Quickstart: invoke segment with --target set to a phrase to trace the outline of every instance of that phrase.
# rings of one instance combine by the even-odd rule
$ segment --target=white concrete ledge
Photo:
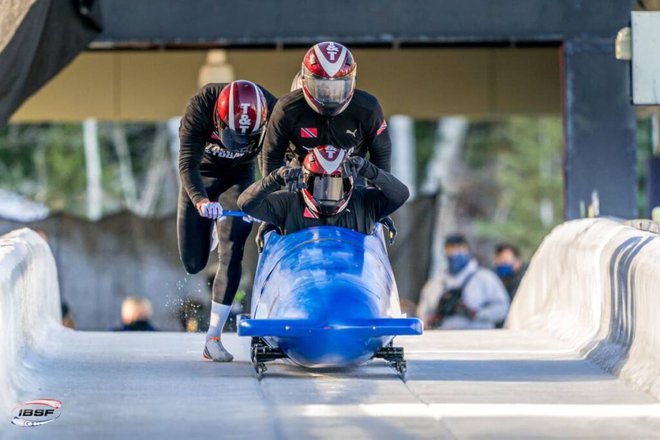
[[[27,386],[27,373],[25,366],[30,353],[43,353],[50,342],[58,336],[54,334],[60,329],[61,315],[59,289],[54,258],[46,241],[33,231],[28,229],[20,229],[0,237],[0,410],[4,413],[14,406],[19,391]]]
[[[660,235],[607,219],[587,219],[568,222],[555,228],[544,240],[534,256],[513,303],[507,323],[507,328],[546,332],[568,343],[605,369],[660,399]]]

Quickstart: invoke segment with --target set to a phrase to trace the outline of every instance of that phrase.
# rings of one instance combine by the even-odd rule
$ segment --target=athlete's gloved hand
[[[387,228],[388,232],[388,240],[390,245],[393,245],[395,241],[398,232],[391,217],[387,216],[378,221],[385,226]]]
[[[265,244],[265,235],[272,231],[276,231],[277,227],[271,224],[264,222],[262,222],[258,229],[257,234],[255,239],[256,245],[257,243],[258,252],[261,253]]]
[[[346,176],[356,178],[361,175],[365,168],[367,164],[366,160],[359,156],[349,156],[344,161],[344,171]]]
[[[219,202],[213,202],[206,200],[197,204],[196,208],[201,216],[210,219],[217,220],[221,218],[223,214],[223,209]]]
[[[278,180],[282,185],[286,185],[289,192],[295,192],[301,189],[306,188],[306,186],[303,180],[303,173],[302,168],[293,168],[285,166],[284,167],[280,167],[277,171]]]

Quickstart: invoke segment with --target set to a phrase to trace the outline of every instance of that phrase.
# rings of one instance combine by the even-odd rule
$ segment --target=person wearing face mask
[[[495,248],[493,261],[494,265],[494,270],[503,283],[512,301],[524,274],[526,270],[526,266],[522,260],[519,249],[514,245],[507,243],[500,243]]]
[[[469,245],[465,237],[459,234],[452,234],[447,236],[444,245],[444,253],[446,260],[446,271],[439,277],[428,281],[421,294],[422,299],[427,305],[418,310],[428,327],[436,327],[444,329],[485,329],[494,328],[506,318],[510,302],[509,297],[504,286],[495,273],[488,269],[479,266],[477,261],[471,253]]]

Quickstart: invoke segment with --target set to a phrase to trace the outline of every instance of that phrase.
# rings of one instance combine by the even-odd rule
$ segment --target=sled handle
[[[243,212],[239,210],[223,210],[223,214],[221,215],[228,217],[243,217],[247,215]]]

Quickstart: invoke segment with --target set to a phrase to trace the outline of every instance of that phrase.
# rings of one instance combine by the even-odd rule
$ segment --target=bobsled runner
[[[326,226],[309,228],[287,235],[271,232],[267,234],[264,249],[259,258],[253,289],[250,318],[241,318],[238,324],[238,335],[252,337],[252,363],[260,380],[266,369],[265,363],[277,359],[287,359],[305,368],[331,368],[357,366],[373,358],[383,358],[404,380],[407,366],[402,347],[393,346],[393,338],[398,335],[420,335],[424,327],[419,319],[402,316],[397,288],[379,224],[371,235],[365,235],[345,228]]]

